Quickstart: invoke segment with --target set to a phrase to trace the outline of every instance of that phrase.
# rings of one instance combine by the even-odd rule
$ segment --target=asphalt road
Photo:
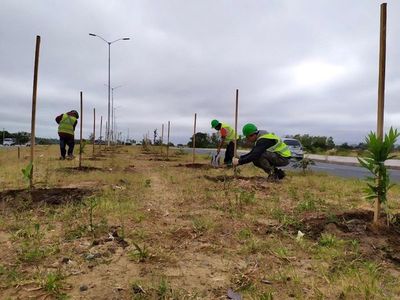
[[[341,177],[350,178],[355,178],[362,179],[371,174],[363,168],[356,166],[341,164],[328,163],[324,162],[320,162],[316,161],[315,165],[311,166],[312,171],[316,172],[325,173]],[[390,170],[391,180],[398,183],[400,182],[400,170]],[[215,150],[211,149],[196,149],[196,153],[201,154],[208,154],[215,153]],[[299,170],[297,169],[292,169],[291,164],[284,169]],[[190,152],[193,150],[190,148],[182,148],[186,151]]]

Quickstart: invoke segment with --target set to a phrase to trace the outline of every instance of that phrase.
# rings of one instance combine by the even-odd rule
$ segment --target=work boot
[[[278,181],[278,178],[276,173],[274,172],[272,172],[268,175],[267,180],[271,182],[275,182]]]
[[[276,168],[274,172],[276,175],[277,179],[281,180],[282,179],[286,176],[285,172],[281,169]]]
[[[74,155],[70,154],[69,154],[67,158],[69,160],[73,160],[75,158]]]
[[[60,156],[59,160],[65,160],[65,158],[66,157]]]
[[[232,161],[231,160],[229,161],[224,162],[224,165],[228,167],[229,168],[233,167],[232,166]]]

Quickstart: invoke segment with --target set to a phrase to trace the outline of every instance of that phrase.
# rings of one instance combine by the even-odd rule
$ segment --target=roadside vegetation
[[[77,169],[78,161],[59,161],[57,146],[38,146],[35,155],[35,190],[29,191],[21,170],[29,164],[29,148],[23,149],[19,160],[15,149],[0,150],[0,250],[2,254],[0,265],[0,293],[4,299],[35,297],[45,299],[74,299],[78,298],[107,299],[225,299],[228,293],[238,293],[245,299],[395,299],[400,297],[398,279],[400,275],[400,189],[397,185],[387,191],[387,217],[377,226],[372,225],[373,212],[370,204],[364,200],[365,183],[361,180],[344,179],[303,169],[291,172],[280,184],[265,181],[265,174],[250,165],[240,167],[240,175],[234,178],[232,170],[209,168],[208,156],[197,156],[196,165],[190,164],[192,156],[170,149],[169,159],[165,160],[166,149],[146,144],[146,148],[139,146],[114,147],[107,149],[98,146],[95,158],[84,152],[84,170]]]

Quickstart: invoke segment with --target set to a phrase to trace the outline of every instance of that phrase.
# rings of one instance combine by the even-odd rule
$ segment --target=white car
[[[284,138],[282,141],[287,145],[291,152],[292,156],[292,158],[299,160],[302,160],[304,157],[304,153],[302,145],[299,140],[291,138]]]
[[[15,145],[15,140],[12,138],[4,138],[3,142],[3,146],[11,146]]]

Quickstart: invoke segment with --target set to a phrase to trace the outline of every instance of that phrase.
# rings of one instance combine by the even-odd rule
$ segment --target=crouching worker
[[[272,133],[268,133],[267,131],[259,130],[257,128],[254,124],[248,123],[242,129],[244,135],[249,142],[254,143],[254,146],[250,152],[237,158],[233,158],[233,164],[234,166],[246,164],[252,162],[256,166],[262,169],[269,174],[268,179],[275,180],[279,180],[285,178],[285,172],[277,167],[288,166],[291,153],[286,144],[281,141],[280,137]]]
[[[71,111],[57,116],[55,120],[59,124],[58,129],[58,133],[60,140],[60,151],[61,153],[60,160],[64,160],[67,154],[66,147],[68,144],[68,159],[74,159],[73,153],[75,142],[74,138],[74,134],[75,128],[77,124],[77,119],[79,119],[79,115],[77,111],[73,110]]]

